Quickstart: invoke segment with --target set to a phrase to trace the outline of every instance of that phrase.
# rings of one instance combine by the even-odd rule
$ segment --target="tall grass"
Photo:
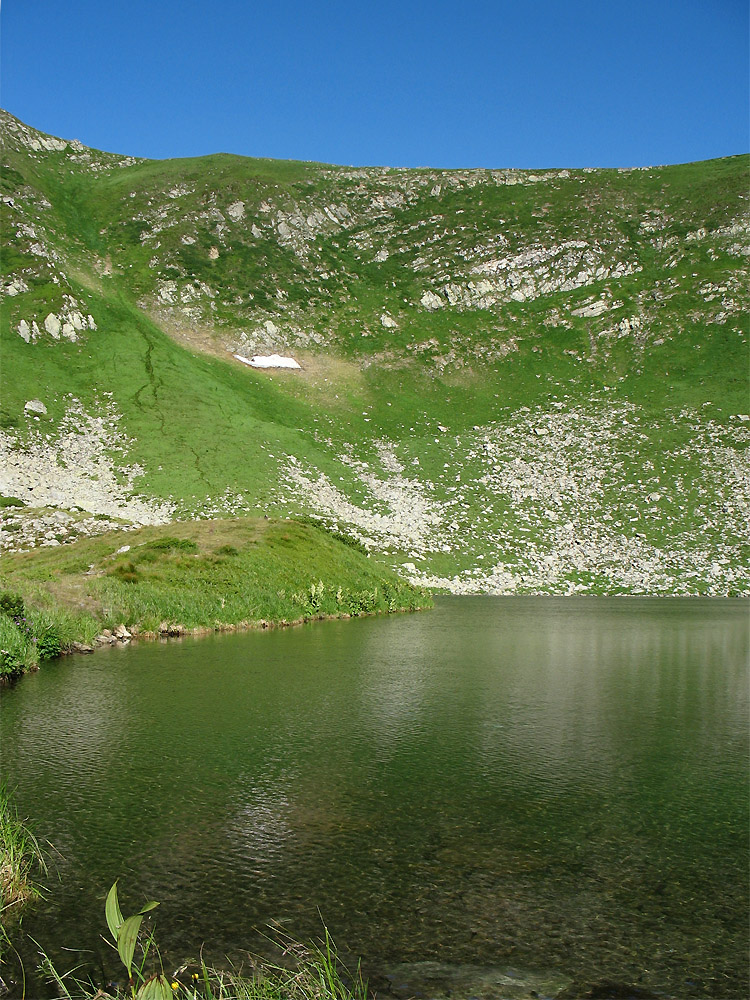
[[[28,608],[22,595],[5,591],[0,596],[0,682],[11,680],[39,666],[40,662],[58,657],[76,642],[88,641],[97,633],[96,624],[90,615],[72,613],[64,607],[54,606],[46,608]]]
[[[43,853],[37,839],[25,823],[19,816],[11,794],[6,784],[2,783],[0,787],[0,920],[5,921],[19,912],[24,903],[39,895],[41,891],[34,877],[46,873],[47,869]]]

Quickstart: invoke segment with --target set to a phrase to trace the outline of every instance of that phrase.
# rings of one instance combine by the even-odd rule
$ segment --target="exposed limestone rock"
[[[45,329],[53,338],[58,339],[60,338],[61,324],[60,320],[54,312],[47,315],[44,321],[44,325]]]
[[[225,212],[232,220],[237,222],[243,220],[245,213],[245,203],[239,200],[229,205]]]
[[[398,324],[394,318],[387,313],[383,312],[380,317],[380,322],[383,327],[387,329],[394,329],[398,327]]]
[[[158,283],[157,292],[159,301],[165,304],[170,304],[176,302],[177,298],[177,283],[173,280],[163,280]]]
[[[59,139],[50,136],[48,137],[40,137],[36,140],[31,140],[29,144],[32,149],[44,149],[50,151],[62,151],[66,149],[68,144],[65,140]]]
[[[6,286],[2,290],[5,295],[13,297],[26,292],[29,290],[28,285],[21,276],[15,278]]]
[[[642,328],[642,322],[639,316],[624,317],[618,325],[618,337],[624,337],[639,332]]]
[[[427,289],[420,298],[420,304],[429,311],[435,311],[438,309],[443,307],[444,301],[438,295]]]
[[[639,481],[623,485],[623,460],[640,454],[645,440],[642,410],[633,404],[613,402],[604,394],[585,407],[568,408],[562,403],[552,403],[549,411],[522,407],[511,418],[456,438],[453,463],[444,465],[454,483],[437,499],[435,481],[405,480],[392,444],[376,442],[389,478],[382,480],[349,453],[337,458],[356,472],[356,482],[345,493],[318,472],[291,458],[286,470],[291,493],[335,523],[345,523],[368,546],[397,546],[412,559],[428,561],[430,552],[464,552],[474,565],[451,578],[437,577],[425,569],[408,570],[411,581],[457,593],[580,593],[588,591],[587,575],[605,578],[610,586],[644,594],[750,593],[750,582],[737,551],[738,538],[744,540],[750,511],[746,490],[750,419],[735,418],[730,440],[726,428],[688,410],[665,414],[665,422],[688,431],[691,452],[701,456],[705,473],[699,488],[690,472],[674,476],[666,490],[662,470],[645,461]],[[643,532],[647,523],[654,527],[684,515],[688,520],[679,540],[664,547]],[[488,546],[501,555],[494,566],[483,566]],[[678,450],[662,455],[665,467],[685,453]],[[413,509],[421,509],[418,532],[411,517]]]
[[[30,433],[21,447],[18,438],[5,431],[0,431],[0,490],[4,495],[22,497],[32,508],[77,506],[85,511],[139,524],[166,523],[173,513],[173,505],[149,500],[134,495],[134,483],[143,473],[141,466],[124,464],[124,456],[132,443],[119,428],[120,417],[109,396],[105,395],[96,408],[96,416],[87,413],[78,400],[71,397],[54,439],[42,433],[41,426]],[[113,461],[113,453],[121,455],[121,462]],[[42,405],[41,401],[33,400],[28,402]]]
[[[47,415],[47,409],[43,402],[37,399],[30,400],[25,403],[24,408],[25,412],[33,414],[43,415]]]
[[[599,316],[606,312],[609,307],[606,299],[598,299],[583,305],[576,309],[571,310],[571,314],[578,317],[591,318]]]

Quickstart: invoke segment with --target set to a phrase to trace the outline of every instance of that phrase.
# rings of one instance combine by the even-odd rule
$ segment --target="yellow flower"
[[[171,982],[171,987],[173,991],[177,991],[179,989],[179,985],[181,985],[176,981]]]

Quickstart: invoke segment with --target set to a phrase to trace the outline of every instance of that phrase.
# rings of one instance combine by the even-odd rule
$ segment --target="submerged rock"
[[[519,1000],[524,997],[535,997],[541,1000],[551,1000],[571,985],[571,979],[555,971],[535,972],[507,967],[490,967],[471,965],[456,965],[432,961],[399,964],[385,973],[392,995],[401,998],[419,997],[428,1000],[442,1000],[446,998],[471,998],[475,1000]]]
[[[573,983],[559,994],[556,1000],[663,1000],[664,995],[655,993],[645,988],[625,983],[608,981],[602,981],[595,984],[589,984]]]

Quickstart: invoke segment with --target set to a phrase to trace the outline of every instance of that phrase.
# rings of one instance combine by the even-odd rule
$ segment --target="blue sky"
[[[631,166],[691,161],[749,150],[748,0],[638,0],[471,2],[393,0],[303,3],[298,0],[127,0],[4,0],[0,16],[1,106],[35,127],[103,149],[149,157],[191,156],[219,151],[350,164],[523,167]]]

